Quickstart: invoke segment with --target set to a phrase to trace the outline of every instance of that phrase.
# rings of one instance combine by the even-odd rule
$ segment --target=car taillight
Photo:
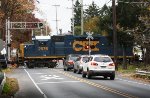
[[[95,62],[91,62],[91,65],[93,66],[97,66],[99,65]]]
[[[115,64],[114,63],[110,63],[109,66],[115,66]]]
[[[68,61],[68,64],[72,65],[73,63],[74,65],[73,61]]]

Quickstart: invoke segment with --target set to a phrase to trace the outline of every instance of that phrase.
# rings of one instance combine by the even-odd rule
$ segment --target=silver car
[[[84,63],[88,60],[89,56],[88,58],[88,55],[82,55],[78,57],[74,64],[74,68],[73,72],[76,73],[80,74],[82,71]]]

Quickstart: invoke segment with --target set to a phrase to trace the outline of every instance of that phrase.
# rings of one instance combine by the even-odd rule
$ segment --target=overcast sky
[[[71,23],[70,18],[71,20],[72,14],[72,10],[68,8],[71,8],[72,6],[72,0],[36,0],[40,2],[36,2],[36,7],[41,11],[39,12],[35,12],[36,17],[47,20],[47,21],[49,25],[52,30],[52,35],[56,35],[57,34],[56,31],[56,7],[52,5],[59,5],[61,6],[57,7],[57,16],[58,14],[57,19],[59,20],[58,23],[58,28],[63,30],[61,31],[64,33],[65,33],[69,31],[70,31]],[[83,5],[88,5],[92,3],[92,1],[93,1],[100,7],[101,7],[105,4],[111,5],[111,2],[109,2],[110,0],[83,0]],[[75,2],[77,0],[74,0],[74,4]],[[85,6],[84,9],[86,8]]]

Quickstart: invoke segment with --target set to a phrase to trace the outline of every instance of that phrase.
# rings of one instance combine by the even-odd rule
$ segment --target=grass
[[[13,71],[9,68],[5,68],[7,69],[3,69],[2,72],[7,73],[11,73]]]
[[[2,93],[4,95],[10,96],[14,96],[14,95],[19,89],[19,87],[18,82],[16,78],[6,78],[6,83],[4,85]]]
[[[146,81],[150,83],[150,76],[144,75],[137,75],[136,72],[137,67],[139,70],[142,70],[150,72],[150,65],[146,65],[146,66],[142,63],[138,63],[140,64],[134,64],[130,65],[132,64],[128,65],[127,64],[127,69],[123,69],[122,65],[118,65],[118,71],[116,72],[120,73],[121,76],[126,77],[133,78],[137,80]]]
[[[127,69],[123,69],[122,65],[118,65],[118,72],[123,73],[135,73],[137,66],[133,65],[127,65]]]
[[[150,65],[145,65],[142,63],[138,63],[136,64],[129,64],[127,65],[127,69],[123,69],[122,65],[118,65],[118,72],[127,73],[134,73],[138,67],[139,71],[140,70],[150,71]]]

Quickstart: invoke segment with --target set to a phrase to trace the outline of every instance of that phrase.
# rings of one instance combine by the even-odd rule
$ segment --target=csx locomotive
[[[113,45],[109,44],[109,43],[106,37],[98,35],[97,36],[93,36],[94,39],[90,41],[90,45],[89,46],[89,42],[86,38],[88,37],[86,36],[82,36],[64,35],[57,35],[53,36],[36,36],[32,38],[32,43],[25,43],[20,45],[20,58],[22,62],[26,62],[27,66],[30,68],[41,66],[48,67],[52,68],[56,66],[56,62],[53,61],[58,60],[65,58],[67,54],[89,54],[89,47],[91,50],[91,54],[106,54],[112,57],[113,57]],[[132,53],[132,49],[131,47],[127,49],[126,54],[128,57],[133,55]],[[122,58],[123,54],[122,48],[118,48],[117,55]]]

